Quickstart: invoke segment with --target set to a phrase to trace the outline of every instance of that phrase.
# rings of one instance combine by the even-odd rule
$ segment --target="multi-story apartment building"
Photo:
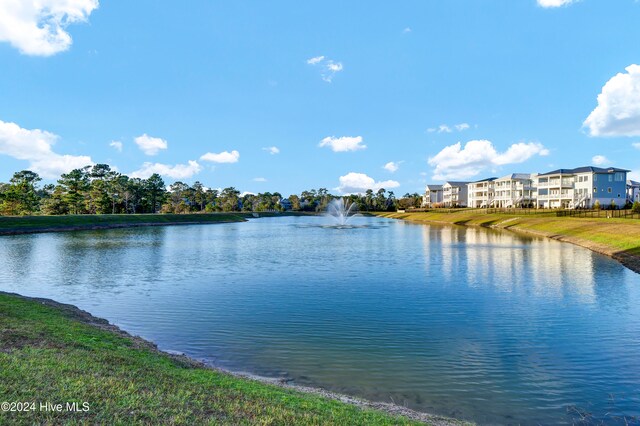
[[[465,206],[480,208],[485,207],[496,207],[500,208],[532,206],[538,208],[593,208],[597,203],[604,208],[613,205],[620,208],[628,202],[640,201],[640,182],[627,181],[628,170],[616,168],[603,168],[588,166],[571,169],[560,169],[541,174],[527,174],[517,173],[498,178],[491,178],[473,182],[446,182],[442,187],[442,205],[446,207]],[[427,185],[427,189],[423,197],[424,203],[437,203],[439,192],[439,185]]]
[[[501,208],[524,207],[530,206],[535,204],[536,191],[533,180],[534,175],[521,173],[515,173],[494,180],[494,200],[491,206]]]
[[[493,204],[494,196],[494,182],[497,178],[493,177],[470,183],[467,184],[467,191],[468,197],[467,206],[474,208],[485,208],[489,207]]]
[[[422,202],[422,207],[431,208],[436,206],[440,206],[443,202],[443,185],[426,185],[425,191]]]
[[[537,198],[536,207],[541,208],[591,208],[597,203],[604,207],[614,204],[619,207],[623,206],[626,202],[627,195],[626,180],[627,170],[615,168],[581,167],[573,169],[560,169],[537,175],[535,179],[535,184],[537,191]]]
[[[470,182],[465,182],[447,181],[443,186],[443,205],[446,207],[467,207],[467,184]]]
[[[628,202],[632,203],[636,202],[640,202],[640,182],[635,181],[631,180],[627,180],[627,198]]]

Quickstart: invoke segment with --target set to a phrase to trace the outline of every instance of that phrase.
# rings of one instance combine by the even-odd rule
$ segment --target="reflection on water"
[[[425,258],[429,259],[432,249],[441,252],[443,277],[447,280],[458,281],[457,275],[464,271],[467,282],[470,286],[488,284],[506,291],[524,290],[551,297],[561,297],[564,292],[581,295],[584,302],[595,302],[595,281],[594,268],[605,269],[612,262],[598,262],[603,256],[596,256],[589,250],[569,250],[555,241],[539,238],[521,237],[498,230],[475,228],[449,227],[434,227],[423,226],[422,231]],[[615,268],[611,272],[618,275],[623,274],[624,268]],[[425,263],[427,273],[434,266],[430,263]]]
[[[374,218],[355,217],[350,229],[327,229],[323,218],[263,218],[252,222],[203,226],[166,227],[4,237],[0,241],[0,290],[51,298],[76,305],[158,343],[161,348],[179,350],[222,367],[270,376],[287,377],[297,383],[317,386],[484,423],[563,424],[575,419],[568,411],[572,405],[593,413],[595,419],[610,421],[616,416],[640,416],[640,278],[614,261],[576,246],[494,230],[417,225]]]

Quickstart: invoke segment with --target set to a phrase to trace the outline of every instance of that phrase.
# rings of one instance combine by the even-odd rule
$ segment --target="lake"
[[[457,227],[420,225],[371,217],[352,217],[353,229],[328,228],[329,217],[281,217],[214,225],[138,228],[0,237],[0,290],[72,303],[127,330],[157,343],[161,349],[177,350],[225,369],[290,380],[294,384],[308,385],[485,424],[566,424],[586,416],[591,420],[615,423],[622,417],[640,416],[640,277],[613,260],[583,248],[546,239],[523,237],[504,231]]]

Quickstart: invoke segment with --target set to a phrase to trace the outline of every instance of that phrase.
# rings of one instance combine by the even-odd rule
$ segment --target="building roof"
[[[602,168],[590,166],[585,166],[572,169],[559,169],[538,175],[538,176],[542,176],[560,174],[571,174],[592,172],[595,173],[601,173],[624,172],[629,172],[630,170],[616,168],[612,167],[606,168]]]
[[[441,190],[443,189],[443,185],[438,185],[428,184],[430,185],[426,185],[426,190],[432,191],[435,190]]]
[[[484,182],[488,182],[493,181],[497,179],[497,177],[492,177],[484,179],[483,179],[476,181],[471,182],[467,182],[467,184],[479,183]]]
[[[640,187],[640,182],[632,180],[627,180],[627,185],[629,185],[635,187]]]
[[[496,180],[508,180],[527,179],[531,179],[533,175],[526,173],[514,173],[509,175],[501,177]]]
[[[466,186],[466,185],[471,182],[461,181],[448,181],[442,186],[447,185],[454,187],[459,187]]]

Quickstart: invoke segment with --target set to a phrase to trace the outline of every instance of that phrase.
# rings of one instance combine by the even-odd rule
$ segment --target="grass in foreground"
[[[24,412],[0,412],[0,424],[78,424],[82,423],[95,424],[308,424],[370,425],[415,424],[409,420],[315,396],[235,377],[191,364],[158,352],[145,343],[123,335],[87,324],[79,320],[77,312],[67,308],[46,306],[40,302],[0,293],[0,401],[36,402],[36,410]],[[46,412],[39,409],[40,402],[62,403],[73,402],[89,402],[89,410],[85,412]]]
[[[560,239],[565,239],[610,254],[618,252],[624,252],[636,256],[640,256],[640,219],[556,217],[554,213],[534,215],[500,214],[486,214],[481,210],[466,211],[462,209],[452,213],[431,212],[397,213],[381,214],[386,217],[422,222],[448,223],[453,224],[483,226],[492,226],[498,228],[534,233],[540,235]]]

